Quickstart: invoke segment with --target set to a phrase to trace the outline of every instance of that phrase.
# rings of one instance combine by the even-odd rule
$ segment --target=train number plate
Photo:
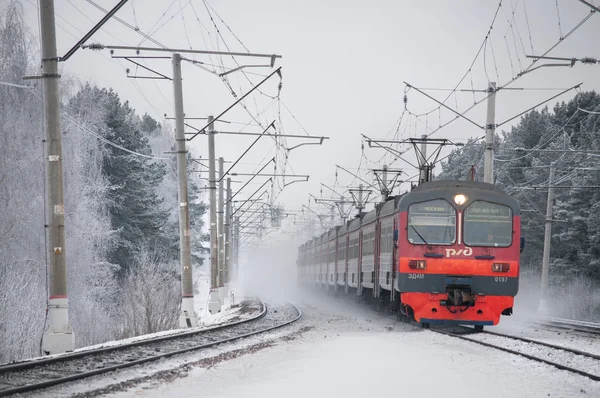
[[[408,275],[408,279],[424,279],[424,276],[426,275],[422,274],[410,273]]]
[[[508,281],[508,277],[496,277],[494,278],[495,282],[500,283],[506,283]]]

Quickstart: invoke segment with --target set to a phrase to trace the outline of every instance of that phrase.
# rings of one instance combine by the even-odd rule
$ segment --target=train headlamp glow
[[[466,195],[462,194],[458,194],[453,197],[454,201],[457,205],[461,206],[466,203],[467,199],[468,199]]]

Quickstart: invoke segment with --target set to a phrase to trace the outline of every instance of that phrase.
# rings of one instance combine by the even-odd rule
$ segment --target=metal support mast
[[[217,209],[216,186],[215,147],[214,138],[215,134],[214,125],[214,119],[212,115],[208,117],[209,124],[208,131],[209,155],[209,181],[210,203],[210,241],[211,277],[211,284],[209,296],[209,311],[212,315],[221,311],[221,303],[218,290],[218,276],[219,250],[217,236],[218,232],[217,227]]]
[[[420,157],[419,166],[420,164],[419,180],[419,184],[422,184],[430,180],[430,172],[431,166],[427,160],[427,135],[422,135],[421,138],[422,139],[421,143],[420,152],[418,155]]]
[[[65,239],[62,154],[60,108],[59,80],[56,41],[54,4],[53,0],[40,1],[40,14],[42,49],[42,69],[44,104],[44,139],[47,156],[44,160],[46,169],[46,230],[48,241],[47,252],[48,282],[48,317],[49,327],[44,333],[42,341],[42,351],[46,354],[52,354],[74,350],[74,334],[69,320],[67,286],[67,269]]]
[[[358,211],[359,216],[363,211],[364,207],[365,207],[363,203],[363,185],[361,184],[359,184],[358,199],[358,204],[356,207]]]
[[[391,193],[387,188],[387,175],[388,167],[387,165],[383,165],[382,182],[382,184],[385,190],[384,191],[382,194],[382,202],[385,202],[390,194]]]
[[[555,164],[553,161],[550,165],[550,173],[548,183],[547,214],[546,212],[545,229],[542,269],[541,293],[540,296],[540,304],[539,308],[542,312],[547,310],[546,300],[547,300],[549,266],[551,243],[551,231],[553,212],[554,190]]]
[[[232,244],[232,223],[231,216],[232,212],[231,193],[231,179],[227,177],[226,184],[226,201],[227,203],[225,207],[225,251],[224,274],[224,279],[225,287],[228,291],[230,285],[231,277],[231,262],[232,258],[231,254]]]
[[[495,117],[496,83],[494,82],[490,82],[488,88],[489,95],[487,105],[487,117],[485,129],[486,134],[485,137],[485,146],[484,169],[484,182],[492,184],[494,183],[494,176],[493,169],[494,165],[493,161],[494,147],[494,134],[496,126],[495,123]]]
[[[181,72],[181,55],[176,53],[172,57],[174,95],[174,103],[176,123],[175,137],[177,156],[177,168],[179,211],[180,258],[181,268],[181,278],[182,300],[180,319],[180,327],[192,327],[197,326],[197,316],[194,310],[193,283],[191,261],[190,227],[188,199],[187,166],[187,155],[185,134],[184,127],[184,117],[182,83]]]
[[[237,278],[237,277],[239,273],[239,265],[240,243],[241,239],[240,230],[240,221],[239,217],[236,217],[234,223],[234,234],[235,238],[234,242],[234,268],[233,266],[235,278]]]

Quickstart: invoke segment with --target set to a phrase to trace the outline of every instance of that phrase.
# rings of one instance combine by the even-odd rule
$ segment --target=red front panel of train
[[[508,314],[512,309],[514,298],[518,291],[519,267],[520,217],[516,216],[510,218],[512,225],[509,232],[503,232],[506,236],[478,234],[477,225],[470,221],[473,217],[468,218],[469,223],[464,223],[464,211],[456,211],[456,222],[450,217],[444,233],[434,231],[443,223],[444,217],[418,224],[415,217],[411,218],[413,225],[409,222],[409,212],[404,211],[400,215],[400,225],[397,269],[398,273],[397,288],[401,293],[401,301],[413,311],[416,320],[431,323],[466,323],[486,325],[497,324],[502,313]],[[488,236],[499,241],[495,246],[484,246]],[[465,236],[468,242],[477,242],[478,246],[465,245]],[[485,220],[488,224],[496,220]],[[464,228],[472,228],[467,233]]]

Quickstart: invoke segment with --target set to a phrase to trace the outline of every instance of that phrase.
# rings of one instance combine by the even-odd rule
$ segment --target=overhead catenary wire
[[[144,33],[127,23],[119,19],[115,19],[125,25],[137,33],[141,34],[144,38],[153,42],[163,48],[167,48],[156,40],[153,39],[148,35]],[[255,123],[264,127],[262,123],[250,112],[246,105],[242,103],[241,105],[244,110],[248,113]],[[237,95],[230,84],[225,77],[221,79],[228,87],[232,96],[236,97]],[[193,4],[189,3],[194,13],[199,24],[202,25]],[[294,116],[292,117],[299,123],[296,117]],[[93,0],[88,0],[88,2],[93,3]],[[167,14],[168,10],[167,9],[163,15]],[[213,18],[213,22],[216,27],[216,23]],[[217,40],[216,43],[218,47],[219,40]],[[301,126],[302,130],[306,130],[305,128]],[[203,65],[196,64],[196,66],[201,66]],[[207,9],[207,13],[211,11]],[[245,75],[244,71],[241,72]],[[98,9],[100,7],[96,5]],[[221,37],[223,41],[225,39]],[[223,64],[221,60],[221,66]],[[249,83],[251,81],[248,79]],[[218,27],[215,28],[218,30]],[[287,157],[285,160],[287,161]]]
[[[544,56],[554,49],[566,39],[580,28],[590,19],[594,12],[592,11],[584,17],[568,32],[563,37],[563,39],[558,41],[548,48],[541,56]],[[531,70],[538,60],[535,60],[525,68],[524,68],[522,72],[505,83],[497,87],[497,91],[505,89],[523,76],[526,72]],[[448,121],[432,131],[426,134],[428,137],[432,135],[461,117],[456,116]],[[489,94],[484,97],[460,113],[464,115],[470,111],[475,107],[487,99],[492,94]]]

